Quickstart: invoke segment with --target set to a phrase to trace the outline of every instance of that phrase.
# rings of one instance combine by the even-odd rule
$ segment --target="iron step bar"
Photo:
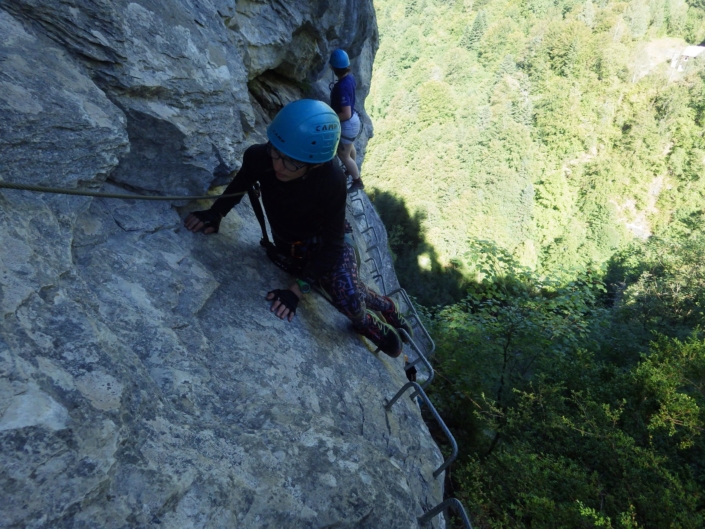
[[[406,384],[389,400],[385,401],[384,407],[387,412],[391,411],[393,405],[404,393],[408,388],[413,387],[416,391],[409,397],[413,400],[420,397],[450,442],[452,449],[452,453],[433,474],[434,479],[439,477],[450,465],[457,458],[458,450],[457,442],[424,391],[434,379],[435,373],[429,361],[436,348],[435,343],[422,322],[406,291],[402,287],[388,293],[382,272],[383,268],[382,254],[380,249],[381,239],[374,226],[369,221],[365,212],[365,205],[363,200],[360,196],[360,189],[349,195],[348,208],[355,221],[364,221],[364,227],[360,230],[364,240],[366,251],[369,257],[363,262],[372,263],[373,269],[372,276],[383,295],[390,297],[399,296],[407,308],[401,312],[405,317],[413,322],[413,327],[420,330],[426,342],[427,352],[423,352],[421,348],[404,329],[399,331],[418,356],[404,366],[406,371],[421,363],[426,368],[427,374],[426,379],[421,384],[411,381]],[[456,498],[450,498],[428,511],[418,518],[419,525],[425,525],[441,513],[451,508],[459,515],[465,529],[473,529],[461,502]],[[355,213],[353,202],[359,202],[361,212]],[[371,240],[372,244],[367,243],[368,236]],[[375,253],[379,260],[379,264],[375,259]],[[374,234],[374,239],[367,234]]]

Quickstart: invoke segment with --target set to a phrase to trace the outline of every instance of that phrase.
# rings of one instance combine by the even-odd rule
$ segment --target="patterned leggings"
[[[394,304],[387,298],[381,296],[370,289],[359,279],[355,253],[351,245],[346,244],[345,249],[335,266],[330,272],[319,278],[319,285],[332,297],[331,301],[335,308],[351,320],[354,324],[361,325],[365,321],[366,309],[381,311],[390,310]]]

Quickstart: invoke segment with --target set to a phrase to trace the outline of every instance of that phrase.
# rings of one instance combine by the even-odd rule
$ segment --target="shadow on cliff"
[[[460,271],[452,266],[444,266],[439,262],[437,253],[434,248],[426,239],[423,226],[425,216],[422,212],[410,213],[403,199],[397,197],[390,193],[375,189],[367,194],[378,211],[388,233],[389,244],[398,278],[401,285],[424,306],[446,305],[459,301],[465,297],[468,282],[463,276]]]

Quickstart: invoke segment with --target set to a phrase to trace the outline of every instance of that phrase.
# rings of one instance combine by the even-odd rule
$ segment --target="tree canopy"
[[[465,502],[475,527],[696,528],[705,526],[705,235],[705,72],[699,59],[672,69],[671,62],[689,44],[699,44],[705,37],[705,4],[695,0],[578,0],[375,0],[381,37],[367,107],[375,126],[363,167],[366,186],[386,224],[401,284],[412,294],[437,344],[432,398],[460,444],[460,457],[448,480],[449,493]]]

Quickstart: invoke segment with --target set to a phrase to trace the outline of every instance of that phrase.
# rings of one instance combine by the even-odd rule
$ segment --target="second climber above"
[[[352,178],[352,184],[348,192],[353,192],[364,187],[361,179],[356,161],[356,152],[354,142],[361,130],[361,120],[355,109],[356,95],[356,82],[351,70],[348,54],[343,49],[336,49],[331,55],[329,63],[337,79],[331,91],[331,106],[338,116],[341,123],[341,138],[337,153],[347,172]]]

